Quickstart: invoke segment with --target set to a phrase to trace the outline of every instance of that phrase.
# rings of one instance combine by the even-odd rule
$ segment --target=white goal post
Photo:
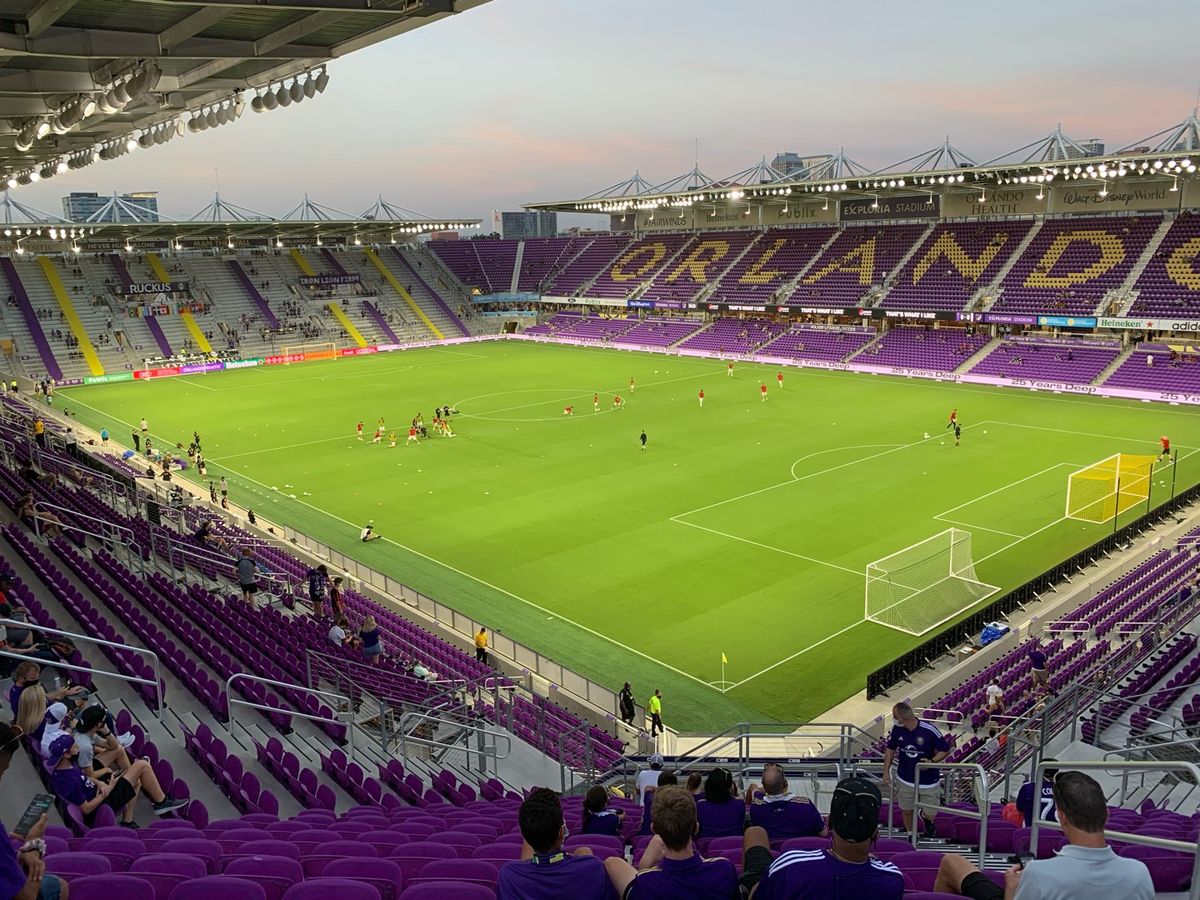
[[[916,636],[922,635],[959,615],[1001,589],[981,581],[975,575],[970,532],[955,528],[950,528],[931,537],[868,564],[866,568],[866,620]]]
[[[307,360],[334,359],[339,357],[337,346],[334,342],[315,342],[281,346],[281,354],[284,358],[284,365],[288,364],[297,357]]]

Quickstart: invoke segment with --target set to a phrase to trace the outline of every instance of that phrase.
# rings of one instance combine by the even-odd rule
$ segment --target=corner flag
[[[728,661],[725,653],[723,651],[721,655],[722,663],[723,665],[728,664]]]

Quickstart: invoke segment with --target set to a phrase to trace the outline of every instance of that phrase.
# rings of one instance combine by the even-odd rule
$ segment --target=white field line
[[[856,577],[864,575],[861,571],[825,561],[784,549],[692,523],[674,519],[677,523],[702,530],[713,534],[775,552],[787,555],[820,565],[850,573]]]
[[[631,394],[627,392],[627,388],[619,388],[615,390],[580,389],[578,393],[573,393],[569,396],[527,404],[485,411],[477,414],[467,413],[459,413],[465,418],[489,419],[500,413],[518,411],[525,409],[543,406],[547,404],[563,402],[581,397],[587,398],[599,392],[603,396],[622,391],[625,404],[636,398],[636,391]],[[648,382],[641,386],[647,388],[706,377],[709,373],[704,373],[653,382]],[[466,405],[472,401],[489,396],[523,393],[540,393],[556,389],[527,389],[515,391],[500,392],[494,395],[482,395],[460,401],[457,405]]]
[[[866,623],[867,619],[862,619],[809,645],[787,657],[778,661],[755,673],[734,683],[730,687],[723,689],[721,693],[726,693],[766,673],[799,657],[831,640],[844,634],[849,631]]]
[[[1078,436],[1082,436],[1112,440],[1151,444],[1157,446],[1157,438],[1148,441],[1145,436],[1135,438],[1092,433],[1027,424],[995,421],[994,424],[1007,426],[1011,427],[1047,431]],[[1183,445],[1178,445],[1179,449],[1193,449]]]
[[[181,382],[187,387],[194,387],[203,389],[212,392],[221,393],[220,389],[216,388],[200,383],[199,379],[207,377],[203,375],[197,375],[195,376],[181,376],[178,378],[187,378],[188,380]]]
[[[815,477],[833,472],[931,441],[939,439],[943,435],[935,434],[928,438],[906,444],[886,445],[861,445],[824,450],[809,454],[793,463],[790,471],[794,471],[796,465],[813,456],[828,452],[832,452],[876,446],[887,446],[889,449],[801,476],[793,476],[787,480],[671,516],[669,520],[687,524],[679,521],[696,513],[724,505]],[[963,430],[990,424],[990,420],[963,427]]]
[[[933,518],[940,519],[949,514],[984,499],[1007,490],[1010,488],[1059,468],[1074,465],[1069,463],[1057,463],[1025,477],[1006,484],[996,489],[936,514]]]
[[[934,515],[934,519],[949,525],[962,527],[968,529],[992,533],[1014,538],[1021,537],[1019,534],[979,525],[974,523],[964,522],[947,518],[940,515]]]

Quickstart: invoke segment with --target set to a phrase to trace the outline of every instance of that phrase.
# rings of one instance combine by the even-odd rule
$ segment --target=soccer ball
[[[923,439],[927,440],[930,438],[930,434],[926,431],[923,435]]]
[[[945,445],[945,441],[942,441],[941,440],[940,445],[944,446]]]
[[[983,432],[981,432],[985,435],[988,434],[987,430],[983,430]]]

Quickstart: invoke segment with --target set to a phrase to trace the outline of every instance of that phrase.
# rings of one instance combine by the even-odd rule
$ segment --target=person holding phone
[[[10,836],[23,843],[15,849],[8,840],[0,840],[0,897],[16,900],[67,900],[69,891],[66,883],[56,876],[45,874],[45,844],[43,837],[48,822],[45,799],[49,795],[39,795]],[[20,743],[21,730],[7,723],[0,723],[0,778],[7,771],[13,755]],[[40,808],[42,813],[33,818]]]

